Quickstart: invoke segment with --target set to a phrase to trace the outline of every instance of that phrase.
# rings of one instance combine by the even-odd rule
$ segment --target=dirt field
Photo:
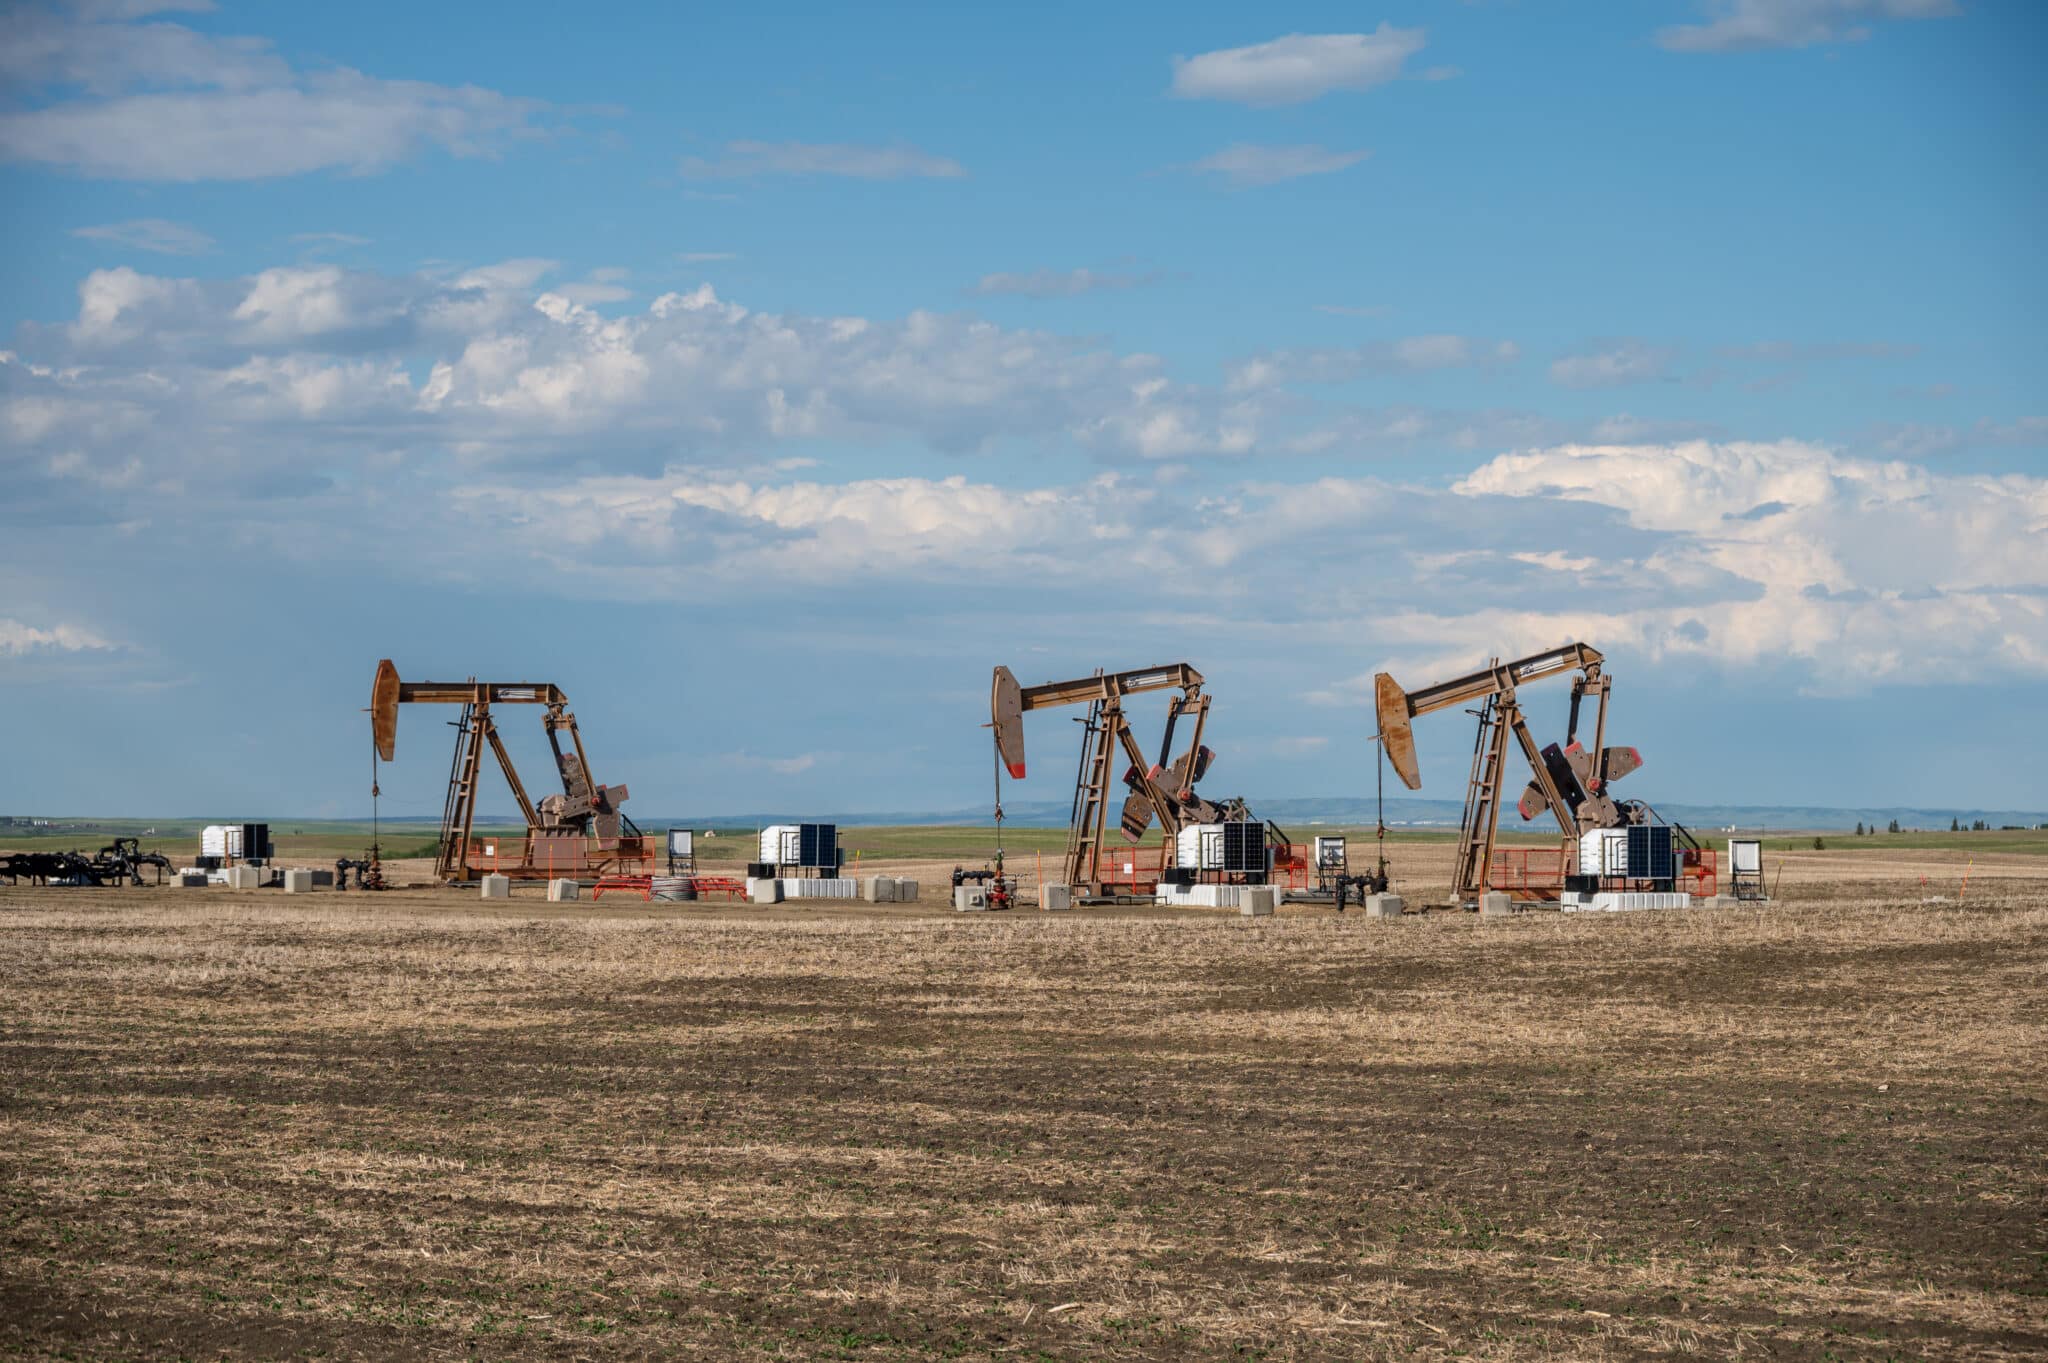
[[[310,897],[167,890],[0,890],[0,1356],[36,1359],[275,1358],[1236,1359],[1725,1357],[1994,1359],[2048,1356],[2048,868],[2039,856],[1978,857],[1959,903],[1964,858],[1941,850],[1785,854],[1780,904],[1762,911],[1377,921],[1300,908],[1270,921],[1191,913],[955,916],[924,907],[550,906],[531,896],[493,907],[452,890]],[[1400,869],[1418,897],[1441,871],[1419,850]]]

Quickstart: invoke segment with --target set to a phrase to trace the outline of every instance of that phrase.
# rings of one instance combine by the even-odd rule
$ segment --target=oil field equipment
[[[214,867],[243,863],[263,866],[275,854],[268,823],[243,823],[205,826],[201,831],[201,857],[211,859]]]
[[[992,866],[980,869],[972,869],[956,866],[951,875],[954,909],[965,911],[975,910],[1002,911],[1012,909],[1017,901],[1017,886],[1015,878],[1004,874],[999,853]]]
[[[691,829],[668,828],[667,833],[667,873],[668,877],[693,876],[696,870],[694,847],[695,832]]]
[[[335,865],[335,882],[337,890],[344,891],[348,889],[350,870],[355,871],[357,888],[363,891],[381,891],[387,888],[377,850],[374,846],[364,858],[337,858]]]
[[[154,869],[154,884],[162,885],[164,871],[171,867],[170,859],[161,853],[141,851],[138,837],[119,837],[90,857],[81,851],[43,852],[22,852],[0,855],[0,873],[16,884],[22,881],[48,886],[97,887],[120,885],[144,886],[141,870],[146,866]]]
[[[760,832],[759,861],[749,864],[747,874],[753,878],[827,879],[838,877],[844,860],[843,849],[839,846],[837,825],[830,823],[771,824]]]
[[[1216,804],[1198,795],[1194,787],[1210,767],[1214,753],[1200,743],[1211,699],[1204,691],[1202,674],[1185,662],[1150,668],[1095,675],[1023,688],[1007,666],[994,669],[990,719],[1000,768],[1017,780],[1027,775],[1022,716],[1033,711],[1071,705],[1086,706],[1082,744],[1063,865],[1063,881],[1080,900],[1112,897],[1119,889],[1149,892],[1154,886],[1141,884],[1104,874],[1103,857],[1111,779],[1119,751],[1129,763],[1121,775],[1127,791],[1118,823],[1125,841],[1137,844],[1156,818],[1171,849],[1185,826],[1243,821],[1249,817],[1241,799]],[[1124,711],[1125,697],[1155,691],[1172,691],[1157,761],[1146,758]],[[1186,751],[1172,758],[1175,731],[1182,717],[1192,717],[1193,729]]]
[[[628,797],[627,787],[594,783],[576,721],[560,688],[550,683],[403,682],[390,659],[380,661],[374,680],[371,709],[373,740],[380,760],[393,760],[398,710],[402,704],[445,704],[461,706],[440,836],[435,875],[445,882],[466,882],[489,872],[522,879],[590,877],[640,871],[651,859],[645,837],[621,808]],[[544,706],[542,721],[563,789],[533,803],[498,733],[491,707],[509,704]],[[474,824],[483,750],[492,751],[527,825],[525,842],[508,857],[498,839],[474,834]]]
[[[1607,703],[1611,684],[1600,651],[1576,642],[1505,664],[1501,662],[1433,686],[1407,692],[1385,671],[1374,677],[1381,749],[1409,790],[1421,788],[1411,724],[1416,717],[1477,701],[1478,724],[1450,896],[1452,906],[1468,906],[1489,889],[1509,889],[1522,898],[1556,900],[1567,892],[1566,878],[1581,875],[1585,840],[1595,832],[1664,823],[1640,801],[1615,801],[1609,786],[1643,765],[1637,748],[1604,746]],[[1516,806],[1525,821],[1550,811],[1559,825],[1563,845],[1540,866],[1525,857],[1505,857],[1495,849],[1509,738],[1522,750],[1533,777]],[[1566,742],[1538,748],[1525,723],[1517,692],[1521,685],[1572,673]],[[1698,854],[1698,843],[1674,824],[1665,830],[1686,848],[1669,880],[1683,878],[1687,855]],[[1590,695],[1595,704],[1591,747],[1581,746],[1578,737],[1583,701]],[[1644,840],[1644,865],[1648,868],[1650,840]],[[1666,875],[1625,878],[1666,881]]]
[[[1727,891],[1739,902],[1750,903],[1766,902],[1768,898],[1765,888],[1761,840],[1752,838],[1735,838],[1727,841],[1730,883]]]

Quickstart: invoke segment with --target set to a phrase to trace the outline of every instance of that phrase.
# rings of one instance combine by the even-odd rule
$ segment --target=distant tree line
[[[1952,817],[1950,832],[1974,831],[1983,832],[1994,831],[1993,825],[1982,819],[1974,820],[1966,829],[1960,822],[1959,817]],[[2037,831],[2048,830],[2048,821],[2034,825],[2012,824],[1998,826],[1997,831]],[[1867,826],[1859,820],[1855,826],[1855,836],[1861,837],[1875,835],[1879,830],[1874,822]],[[1902,830],[1896,818],[1889,820],[1886,832],[1898,835]]]

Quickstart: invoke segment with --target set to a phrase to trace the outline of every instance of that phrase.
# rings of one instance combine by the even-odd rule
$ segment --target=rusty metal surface
[[[1383,672],[1375,675],[1376,706],[1381,744],[1399,779],[1410,789],[1419,789],[1421,783],[1406,694],[1390,674]]]
[[[1561,756],[1578,787],[1574,804],[1579,810],[1596,809],[1600,813],[1589,819],[1582,814],[1581,821],[1589,826],[1613,826],[1616,808],[1607,793],[1608,786],[1644,766],[1640,751],[1632,747],[1609,747],[1604,750],[1597,769],[1592,754],[1577,743],[1561,751]],[[1535,819],[1548,808],[1540,787],[1532,779],[1518,804],[1518,812],[1525,821]],[[1558,746],[1554,744],[1544,750],[1546,756]]]
[[[388,659],[380,660],[374,679],[371,708],[373,739],[378,756],[386,762],[394,760],[397,713],[401,683],[394,663]]]
[[[1517,686],[1577,669],[1587,680],[1599,678],[1604,655],[1586,644],[1572,643],[1506,663],[1495,662],[1462,676],[1411,692],[1404,689],[1386,672],[1375,675],[1375,702],[1381,742],[1398,776],[1410,790],[1421,788],[1411,725],[1412,719],[1441,709],[1512,692]],[[1576,695],[1572,728],[1576,729]]]
[[[1215,809],[1191,789],[1214,754],[1200,743],[1210,698],[1202,693],[1203,674],[1184,662],[1022,687],[1008,667],[993,669],[990,720],[999,761],[1013,778],[1022,779],[1026,772],[1022,716],[1030,711],[1066,705],[1088,706],[1065,860],[1064,879],[1086,897],[1099,887],[1098,863],[1107,826],[1112,769],[1120,752],[1125,762],[1122,781],[1127,790],[1117,822],[1124,839],[1137,843],[1156,821],[1170,839],[1191,813]],[[1159,763],[1147,760],[1122,709],[1127,695],[1171,689],[1182,692],[1170,701]],[[1170,760],[1176,722],[1185,714],[1193,717],[1193,736],[1183,757]]]
[[[393,759],[398,706],[406,703],[453,704],[462,707],[442,824],[437,873],[444,880],[471,878],[481,864],[472,837],[483,751],[491,751],[526,822],[529,852],[538,837],[563,837],[576,839],[585,865],[592,865],[590,842],[607,863],[642,859],[640,833],[620,808],[629,796],[625,786],[603,786],[592,779],[585,750],[565,693],[551,682],[403,682],[391,660],[381,660],[374,679],[371,710],[373,738],[381,760]],[[543,722],[564,790],[533,803],[498,733],[490,708],[496,703],[545,706]]]
[[[997,749],[1008,773],[1014,779],[1024,779],[1026,775],[1022,713],[1021,688],[1016,678],[1007,667],[999,666],[994,669],[991,703],[992,724]]]
[[[1375,675],[1375,707],[1379,725],[1378,740],[1397,775],[1410,790],[1421,785],[1412,728],[1416,716],[1479,700],[1480,726],[1468,785],[1452,894],[1454,904],[1475,896],[1491,884],[1508,740],[1521,750],[1532,776],[1516,807],[1525,821],[1550,812],[1568,851],[1585,829],[1619,826],[1642,818],[1640,801],[1617,802],[1608,791],[1612,783],[1643,765],[1637,749],[1603,746],[1611,679],[1604,671],[1604,655],[1587,644],[1573,643],[1505,663],[1495,660],[1486,667],[1425,688],[1407,692],[1385,671]],[[1566,742],[1539,749],[1525,722],[1517,694],[1519,686],[1574,671]],[[1595,702],[1594,736],[1590,751],[1577,741],[1583,701],[1590,696]]]

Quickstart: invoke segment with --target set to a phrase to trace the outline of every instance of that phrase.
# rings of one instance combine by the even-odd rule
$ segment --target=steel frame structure
[[[626,786],[601,786],[591,781],[586,751],[565,694],[552,683],[420,682],[402,682],[391,659],[381,660],[372,686],[372,735],[381,761],[394,758],[398,707],[403,704],[449,704],[461,707],[437,854],[436,876],[446,882],[469,879],[469,856],[483,752],[490,749],[526,822],[527,838],[520,866],[511,869],[522,874],[546,874],[549,868],[532,862],[535,841],[551,835],[595,836],[600,851],[618,851],[624,836],[640,837],[639,830],[619,807],[629,797]],[[542,722],[563,784],[563,794],[533,803],[499,734],[491,706],[508,704],[545,706]]]
[[[1379,739],[1398,777],[1411,791],[1421,786],[1412,730],[1414,718],[1458,705],[1479,701],[1478,725],[1451,889],[1453,906],[1471,903],[1491,885],[1509,738],[1519,747],[1534,777],[1517,806],[1526,820],[1549,809],[1558,822],[1565,860],[1575,856],[1582,832],[1627,823],[1630,815],[1607,794],[1608,784],[1642,765],[1638,750],[1603,746],[1611,678],[1604,670],[1604,656],[1589,645],[1574,643],[1506,663],[1494,659],[1486,668],[1410,693],[1385,672],[1374,677]],[[1527,727],[1518,693],[1520,686],[1573,672],[1566,746],[1540,749]],[[1586,696],[1596,701],[1591,750],[1580,748],[1577,736]]]
[[[1103,898],[1108,890],[1100,872],[1100,855],[1106,830],[1111,771],[1119,749],[1131,762],[1124,779],[1130,790],[1119,819],[1125,840],[1136,843],[1156,816],[1170,846],[1190,812],[1208,812],[1192,788],[1207,766],[1208,753],[1200,743],[1210,703],[1200,673],[1187,662],[1022,687],[1007,667],[994,669],[991,703],[992,727],[1000,761],[1013,779],[1026,777],[1022,716],[1028,712],[1071,705],[1088,706],[1064,860],[1064,880],[1079,898]],[[1123,703],[1126,696],[1165,690],[1181,692],[1169,699],[1166,725],[1157,763],[1148,761],[1125,715]],[[1194,727],[1188,748],[1178,762],[1169,763],[1177,723],[1191,714]]]

